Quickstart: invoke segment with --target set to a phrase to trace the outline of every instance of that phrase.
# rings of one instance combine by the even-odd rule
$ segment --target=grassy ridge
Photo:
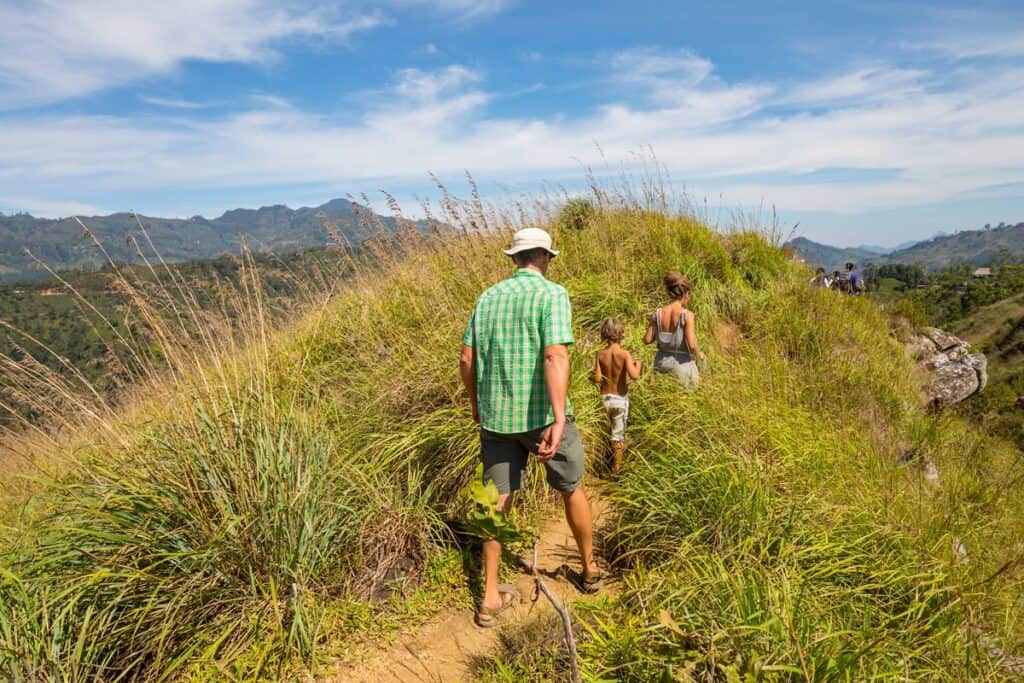
[[[1023,507],[1007,487],[1022,472],[1013,450],[962,431],[962,425],[919,415],[900,346],[881,333],[886,322],[869,307],[797,285],[782,287],[773,311],[741,324],[747,335],[739,354],[716,367],[698,396],[680,397],[658,384],[640,388],[634,404],[647,419],[636,428],[635,459],[609,491],[617,514],[611,536],[625,563],[635,568],[612,621],[599,624],[590,654],[595,670],[613,672],[625,680],[655,680],[666,672],[808,679],[975,679],[998,674],[970,625],[986,624],[1011,642],[1020,642],[1020,622],[1003,619],[1019,607],[1020,573],[1005,586],[981,583],[1019,555]],[[922,481],[919,460],[897,465],[905,452],[936,462],[942,483],[934,490]],[[955,553],[957,541],[971,552],[967,565]]]
[[[500,249],[507,235],[472,229],[549,221],[561,250],[550,275],[571,291],[577,335],[571,391],[591,459],[598,457],[605,422],[587,379],[601,318],[616,314],[629,321],[629,344],[637,347],[645,316],[660,301],[659,278],[671,267],[694,280],[699,332],[711,358],[701,393],[685,396],[663,377],[646,376],[634,391],[631,457],[623,477],[607,489],[615,517],[607,542],[628,577],[622,600],[594,607],[584,662],[592,677],[652,680],[685,672],[805,678],[994,675],[994,664],[977,642],[980,632],[1011,649],[1019,640],[1019,568],[1012,566],[985,582],[1021,550],[1023,512],[1009,485],[1022,474],[1009,453],[949,422],[921,414],[907,362],[872,305],[805,289],[806,276],[757,233],[714,234],[696,220],[629,200],[598,195],[603,208],[577,229],[561,228],[546,206],[519,220],[447,199],[445,220],[467,234],[406,235],[358,265],[340,291],[313,300],[308,315],[275,331],[256,297],[240,309],[250,321],[241,340],[204,340],[201,358],[175,347],[163,354],[173,368],[128,411],[112,409],[77,425],[69,437],[46,447],[75,461],[26,507],[6,515],[13,540],[0,557],[0,672],[14,680],[160,679],[278,677],[297,665],[311,666],[345,634],[366,626],[370,600],[398,577],[427,577],[418,590],[435,600],[466,600],[459,576],[435,569],[444,562],[445,515],[458,513],[455,493],[475,469],[475,433],[454,368],[459,336],[477,294],[510,271]],[[944,478],[938,490],[923,485],[915,463],[897,464],[907,450],[936,462]],[[954,561],[953,535],[970,550],[969,564]],[[543,503],[536,488],[525,495],[527,509]]]

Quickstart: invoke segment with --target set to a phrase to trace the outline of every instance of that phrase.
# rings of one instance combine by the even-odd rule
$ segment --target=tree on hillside
[[[863,266],[862,276],[865,284],[865,288],[869,291],[878,291],[880,288],[879,267],[874,263],[869,261]]]

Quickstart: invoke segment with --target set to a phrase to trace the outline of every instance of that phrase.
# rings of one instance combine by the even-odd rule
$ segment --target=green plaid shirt
[[[520,268],[514,276],[489,288],[479,298],[462,339],[462,343],[475,349],[478,406],[481,427],[490,431],[504,434],[521,433],[551,424],[554,419],[544,377],[543,349],[548,346],[575,342],[571,326],[571,306],[565,288],[549,281],[537,271]],[[572,407],[567,397],[566,414],[572,415]]]

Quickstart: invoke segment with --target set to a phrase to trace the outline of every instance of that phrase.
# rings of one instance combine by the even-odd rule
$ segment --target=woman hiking
[[[649,324],[644,337],[644,344],[657,343],[658,350],[654,360],[655,371],[674,374],[686,390],[693,391],[697,389],[699,382],[699,372],[695,360],[704,360],[705,356],[698,346],[695,331],[694,313],[687,308],[692,288],[691,284],[678,272],[672,271],[666,274],[663,281],[667,293],[671,300],[667,305],[654,311],[649,318]]]

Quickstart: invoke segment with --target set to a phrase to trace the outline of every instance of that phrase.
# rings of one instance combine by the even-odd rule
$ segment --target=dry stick
[[[571,618],[567,608],[554,596],[539,574],[538,565],[538,552],[536,540],[533,545],[533,561],[530,567],[537,589],[544,594],[561,617],[570,661],[572,683],[581,683],[581,677],[578,665],[577,651]]]

